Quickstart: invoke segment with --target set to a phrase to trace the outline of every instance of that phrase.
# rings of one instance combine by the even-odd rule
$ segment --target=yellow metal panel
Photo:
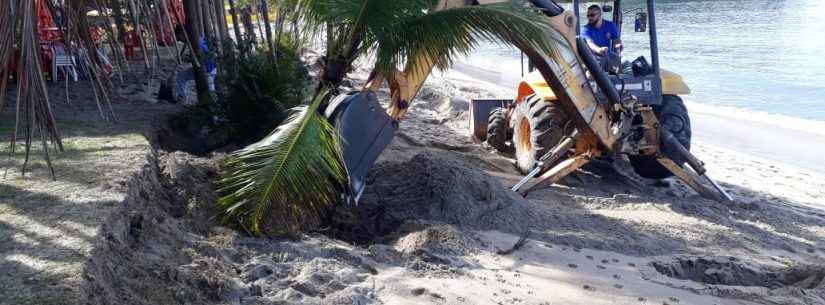
[[[663,94],[670,95],[683,95],[690,94],[690,89],[684,82],[681,76],[674,72],[665,69],[661,69],[662,88]]]
[[[555,94],[540,73],[536,70],[524,76],[520,82],[517,93],[517,101],[522,101],[525,97],[534,93],[546,100],[556,100],[557,98]]]
[[[538,71],[533,71],[522,78],[517,89],[517,101],[520,101],[527,96],[535,93],[546,100],[555,100],[558,98]],[[662,80],[663,94],[670,95],[683,95],[690,94],[690,89],[679,74],[665,69],[661,69],[661,76]]]

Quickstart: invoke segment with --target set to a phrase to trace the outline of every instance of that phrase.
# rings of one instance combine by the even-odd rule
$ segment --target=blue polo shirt
[[[201,36],[200,44],[200,48],[202,52],[206,55],[208,59],[205,60],[205,67],[207,71],[207,73],[210,73],[216,69],[217,65],[217,64],[213,59],[209,58],[209,50],[206,39],[202,37]]]
[[[609,41],[620,38],[620,34],[618,29],[616,25],[611,21],[603,20],[601,28],[597,28],[589,24],[585,25],[580,35],[587,40],[591,40],[595,44],[600,47],[608,47],[611,51],[613,47]]]

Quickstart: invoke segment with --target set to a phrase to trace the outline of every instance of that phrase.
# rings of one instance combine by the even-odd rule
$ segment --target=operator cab
[[[614,0],[611,5],[604,2],[598,5],[601,9],[603,19],[614,23],[618,29],[620,39],[626,36],[623,32],[626,16],[632,16],[633,27],[634,31],[627,35],[637,35],[645,32],[649,33],[650,62],[646,56],[640,56],[631,61],[621,58],[622,53],[612,49],[608,56],[596,56],[591,50],[590,54],[596,59],[599,69],[590,69],[592,73],[603,72],[616,89],[620,96],[632,95],[645,104],[660,105],[662,97],[662,87],[661,72],[659,68],[658,52],[655,21],[655,0],[646,0],[646,6],[631,8],[623,11],[622,0]],[[588,22],[586,17],[588,5],[578,0],[573,0],[572,7],[579,23],[577,30],[580,40],[582,29]],[[593,87],[600,99],[606,98],[603,91],[594,82]],[[590,51],[588,45],[584,42],[583,47]],[[610,40],[610,46],[614,46],[614,41]]]

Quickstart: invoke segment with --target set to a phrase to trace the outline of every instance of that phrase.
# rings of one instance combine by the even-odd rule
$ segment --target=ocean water
[[[690,103],[719,108],[701,108],[712,113],[718,112],[710,109],[736,109],[745,111],[726,111],[726,115],[736,115],[748,120],[755,116],[778,124],[788,117],[825,123],[825,21],[822,16],[825,11],[825,0],[738,0],[734,1],[714,0],[658,0],[657,5],[657,20],[661,66],[683,76],[692,91],[691,95],[683,97]],[[487,42],[462,62],[466,64],[502,73],[502,79],[517,79],[520,73],[520,51],[507,46]],[[633,28],[633,13],[627,13],[624,20],[623,37],[626,47],[624,58],[629,60],[645,54],[649,61],[648,33],[634,33]],[[624,0],[624,10],[645,6],[645,1]]]

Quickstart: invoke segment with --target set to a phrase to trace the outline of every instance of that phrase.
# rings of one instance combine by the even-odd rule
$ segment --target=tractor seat
[[[648,62],[644,56],[640,56],[631,63],[630,64],[630,68],[634,76],[637,77],[646,76],[654,73],[652,66]]]

